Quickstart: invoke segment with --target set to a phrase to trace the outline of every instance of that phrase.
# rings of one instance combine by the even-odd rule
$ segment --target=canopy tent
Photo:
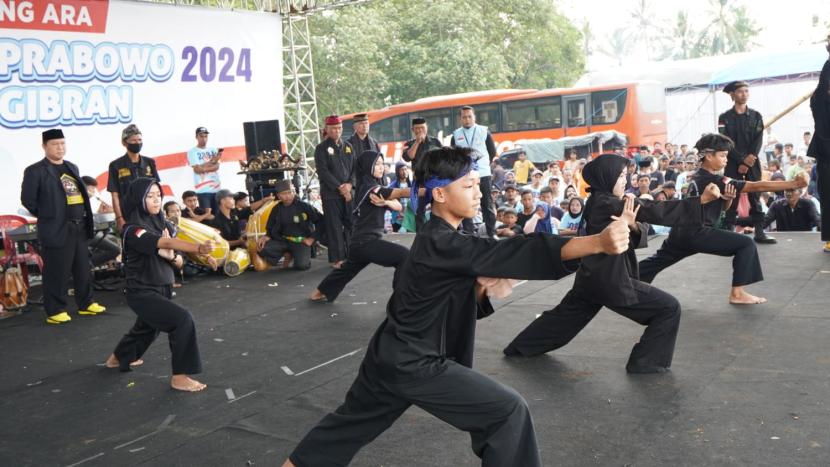
[[[617,131],[610,130],[608,131],[596,132],[578,136],[560,138],[555,140],[547,139],[534,139],[520,140],[516,141],[516,145],[524,149],[527,155],[528,160],[534,163],[545,163],[564,159],[566,150],[572,148],[589,147],[588,152],[594,152],[594,146],[598,151],[600,145],[607,148],[612,147],[625,147],[628,139],[627,136]]]

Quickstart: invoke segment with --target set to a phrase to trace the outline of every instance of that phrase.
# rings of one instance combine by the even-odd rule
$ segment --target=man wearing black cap
[[[355,151],[350,143],[341,140],[342,130],[342,119],[336,115],[331,115],[325,118],[325,133],[326,137],[315,149],[315,166],[320,183],[322,203],[324,212],[326,235],[328,250],[328,258],[333,267],[339,268],[347,256],[347,248],[350,239],[352,227],[352,201],[355,178],[354,169]]]
[[[48,324],[63,324],[72,320],[67,311],[67,279],[72,276],[79,315],[98,315],[107,309],[93,301],[90,279],[90,256],[87,244],[94,234],[93,217],[88,194],[76,166],[64,159],[66,145],[62,129],[53,129],[42,132],[42,144],[46,158],[25,168],[20,199],[24,207],[37,218],[37,236],[41,246],[40,253],[44,263],[43,277],[44,303]]]
[[[322,216],[316,209],[306,202],[296,199],[290,180],[280,180],[275,186],[280,203],[274,207],[268,219],[265,236],[261,237],[257,240],[257,252],[272,265],[276,265],[286,252],[290,252],[293,258],[293,268],[299,270],[306,270],[310,268],[311,248],[320,233],[319,229]]]
[[[728,153],[728,160],[724,173],[728,177],[738,180],[755,181],[761,181],[761,165],[757,157],[762,146],[764,125],[761,114],[747,106],[749,93],[748,84],[743,81],[735,81],[726,85],[722,91],[729,94],[734,103],[734,107],[719,116],[718,123],[718,132],[727,136],[734,142],[734,148]],[[760,206],[758,193],[746,193],[750,206],[750,215],[753,221],[756,242],[769,244],[776,243],[775,239],[766,235],[764,231],[764,214]],[[727,229],[733,231],[736,223],[738,202],[734,202],[726,212],[724,221]]]
[[[807,150],[808,157],[816,158],[817,185],[822,215],[821,226],[821,240],[824,244],[824,252],[830,252],[830,60],[827,60],[822,68],[817,87],[810,100],[810,105],[815,125],[814,135]],[[826,49],[830,53],[830,34],[828,34]]]
[[[347,141],[352,147],[355,152],[354,157],[358,158],[364,151],[371,150],[376,152],[380,152],[379,146],[376,140],[369,135],[370,125],[369,119],[367,114],[356,114],[353,119],[353,127],[354,133]]]
[[[413,138],[404,143],[402,157],[405,161],[410,162],[414,161],[421,155],[432,149],[443,147],[440,140],[434,137],[428,136],[428,126],[426,120],[420,117],[416,117],[412,119],[412,125],[411,129]]]
[[[131,124],[122,130],[122,144],[126,149],[126,153],[109,164],[107,190],[111,193],[118,229],[122,228],[129,213],[123,212],[121,200],[126,198],[127,188],[136,178],[143,177],[152,178],[159,182],[160,180],[154,159],[140,155],[143,144],[143,137],[141,132],[135,124]]]
[[[212,220],[206,222],[219,231],[222,238],[228,242],[230,248],[234,248],[244,246],[246,242],[244,234],[241,230],[240,225],[240,215],[235,206],[234,195],[230,190],[222,189],[215,194],[216,201],[218,208]]]
[[[197,145],[190,149],[187,154],[188,163],[192,168],[194,176],[193,184],[200,206],[204,209],[210,208],[211,212],[215,213],[218,209],[216,194],[221,188],[219,172],[221,154],[222,150],[207,146],[209,135],[208,128],[201,126],[195,130]]]

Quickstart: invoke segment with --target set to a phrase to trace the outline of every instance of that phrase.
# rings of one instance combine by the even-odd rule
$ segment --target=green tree
[[[677,60],[689,59],[695,54],[696,40],[698,34],[693,28],[689,19],[688,11],[678,11],[675,23],[668,38],[669,44],[664,54],[665,57]]]
[[[706,56],[721,55],[748,51],[754,44],[752,40],[761,30],[750,17],[745,6],[737,6],[733,0],[710,0],[711,8],[708,12],[708,22],[699,34],[695,49],[694,56]]]

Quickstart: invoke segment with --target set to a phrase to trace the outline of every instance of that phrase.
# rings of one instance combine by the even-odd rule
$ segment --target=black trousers
[[[526,401],[514,390],[469,368],[450,362],[448,368],[438,375],[409,383],[389,383],[377,376],[364,361],[358,375],[341,406],[321,420],[302,440],[289,458],[298,467],[330,467],[347,465],[361,448],[373,440],[388,428],[413,404],[452,426],[470,433],[473,450],[485,467],[499,467],[512,466],[533,467],[541,465],[532,419]]]
[[[322,203],[324,214],[324,220],[326,233],[329,262],[334,263],[340,261],[345,260],[348,254],[348,247],[352,229],[352,202],[346,202],[344,198],[340,197],[336,198],[323,198]]]
[[[826,242],[830,241],[830,151],[816,158],[817,184],[821,211],[821,240]]]
[[[372,263],[387,267],[395,267],[396,271],[393,280],[393,289],[397,279],[397,270],[407,258],[409,250],[404,246],[380,239],[350,245],[348,257],[340,269],[335,269],[324,278],[317,288],[330,302],[335,300],[349,282],[365,267]]]
[[[659,368],[669,368],[672,361],[680,320],[681,308],[679,302],[671,295],[657,288],[641,284],[637,289],[638,303],[631,305],[605,305],[613,311],[647,327],[639,340],[632,349],[626,368],[631,371]],[[603,306],[576,290],[570,290],[556,308],[546,311],[523,330],[503,351],[507,355],[536,356],[560,348],[568,343],[591,321]]]
[[[151,291],[128,291],[126,297],[128,304],[137,316],[136,322],[126,335],[125,334],[117,345],[113,353],[119,361],[121,371],[130,371],[129,364],[140,359],[161,331],[167,333],[172,357],[172,371],[173,375],[184,374],[188,375],[200,373],[202,368],[196,335],[195,323],[189,311],[171,301],[172,290],[171,286],[164,286],[162,293]]]
[[[310,268],[311,264],[311,247],[300,243],[290,242],[284,239],[270,239],[259,253],[259,254],[271,264],[276,265],[283,256],[287,250],[290,252],[293,258],[293,268],[299,270],[306,270]]]
[[[678,235],[675,228],[655,254],[639,262],[639,272],[640,280],[647,283],[651,283],[659,272],[681,260],[697,253],[703,253],[733,257],[733,273],[732,286],[737,287],[763,281],[763,274],[755,243],[752,239],[745,235],[714,228],[705,227]]]
[[[91,270],[87,236],[84,224],[69,222],[67,230],[67,238],[64,246],[57,248],[45,247],[41,249],[44,268],[42,277],[44,298],[44,308],[47,316],[52,316],[67,310],[68,300],[67,290],[70,272],[73,280],[75,301],[78,309],[85,309],[93,302],[92,289],[90,280]]]

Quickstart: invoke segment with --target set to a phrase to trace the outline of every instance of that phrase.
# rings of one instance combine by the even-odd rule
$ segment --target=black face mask
[[[140,153],[141,149],[142,149],[143,143],[128,143],[127,146],[128,151],[132,153],[136,154]]]

